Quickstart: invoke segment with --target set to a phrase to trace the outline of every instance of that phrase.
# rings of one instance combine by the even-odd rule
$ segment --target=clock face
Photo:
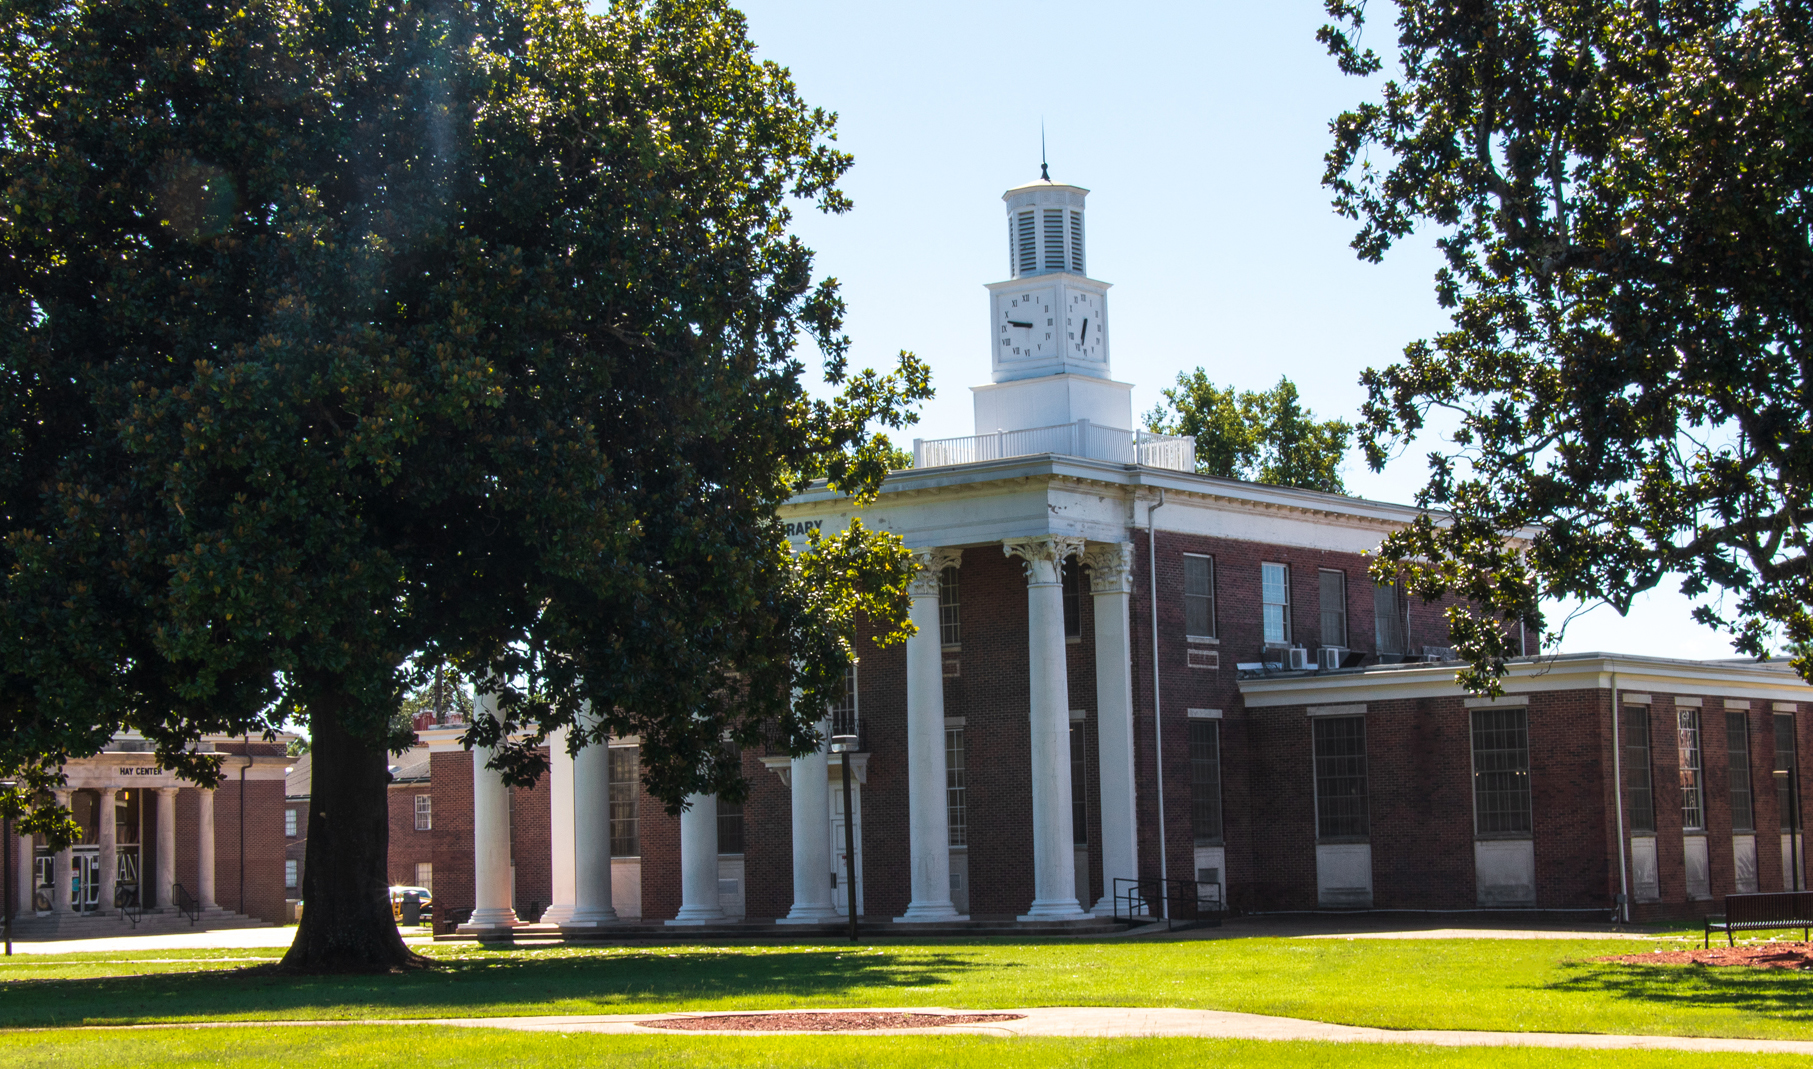
[[[1065,336],[1069,353],[1075,358],[1100,362],[1106,359],[1106,335],[1103,311],[1104,302],[1100,295],[1088,293],[1069,293],[1065,308]]]
[[[1029,288],[998,294],[996,300],[996,328],[997,362],[1008,362],[1053,358],[1058,350],[1057,339],[1061,332],[1054,291],[1047,288]]]

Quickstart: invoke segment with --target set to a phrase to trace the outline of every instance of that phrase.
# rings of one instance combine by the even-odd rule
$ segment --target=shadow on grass
[[[969,956],[954,946],[938,953],[897,954],[871,947],[862,952],[836,948],[761,952],[657,949],[611,954],[576,952],[570,957],[469,950],[429,971],[381,976],[292,976],[267,967],[102,978],[19,980],[0,985],[0,1028],[228,1017],[316,1017],[324,1019],[485,1015],[492,1006],[497,1014],[626,1012],[691,1000],[741,1000],[771,1004],[869,1000],[887,988],[953,986],[975,970],[1011,967]]]
[[[1573,976],[1545,986],[1548,990],[1586,994],[1678,1012],[1698,1008],[1759,1015],[1799,1023],[1813,1023],[1813,976],[1788,970],[1690,965],[1633,965],[1578,961],[1569,968]]]

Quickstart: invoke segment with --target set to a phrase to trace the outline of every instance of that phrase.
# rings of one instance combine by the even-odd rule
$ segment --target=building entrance
[[[848,916],[847,874],[850,870],[846,863],[845,817],[841,773],[834,762],[829,787],[831,800],[830,815],[831,854],[835,867],[832,876],[834,907],[840,915]],[[862,814],[861,785],[852,778],[852,807],[854,811],[856,894],[857,913],[860,917],[864,911],[863,884]]]
[[[101,892],[99,846],[78,846],[71,849],[71,895],[70,908],[77,912],[93,912],[99,909]]]

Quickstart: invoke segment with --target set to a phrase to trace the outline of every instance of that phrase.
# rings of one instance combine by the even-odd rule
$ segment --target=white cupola
[[[1086,421],[1108,428],[1132,430],[1131,385],[1112,381],[1109,351],[1108,284],[1086,276],[1085,189],[1044,179],[1010,189],[1004,195],[1008,226],[1009,279],[989,284],[991,383],[973,388],[977,435]]]

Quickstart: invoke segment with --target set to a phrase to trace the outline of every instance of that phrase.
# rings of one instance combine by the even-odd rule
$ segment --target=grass
[[[428,947],[443,967],[419,974],[372,977],[287,977],[248,963],[222,960],[257,956],[246,950],[14,958],[0,968],[0,1027],[241,1020],[345,1020],[816,1007],[933,1006],[980,1009],[1035,1005],[1169,1006],[1224,1009],[1385,1028],[1447,1028],[1813,1039],[1813,977],[1782,971],[1598,964],[1592,958],[1647,949],[1641,942],[1474,940],[1316,940],[1255,938],[1177,942],[913,943],[862,946],[491,949],[459,944]]]
[[[532,1069],[607,1064],[616,1069],[861,1069],[930,1064],[955,1069],[1042,1069],[1046,1067],[1159,1067],[1235,1069],[1326,1069],[1331,1064],[1354,1069],[1545,1069],[1564,1066],[1614,1069],[1717,1069],[1805,1065],[1805,1058],[1783,1055],[1741,1055],[1654,1051],[1599,1052],[1529,1048],[1446,1048],[1391,1044],[1345,1044],[1184,1039],[1005,1039],[975,1036],[927,1037],[629,1037],[410,1026],[378,1027],[219,1028],[146,1032],[15,1033],[0,1036],[0,1063],[15,1069],[126,1064],[145,1069],[231,1065],[303,1066],[332,1064],[341,1069],[435,1065],[437,1069]]]

